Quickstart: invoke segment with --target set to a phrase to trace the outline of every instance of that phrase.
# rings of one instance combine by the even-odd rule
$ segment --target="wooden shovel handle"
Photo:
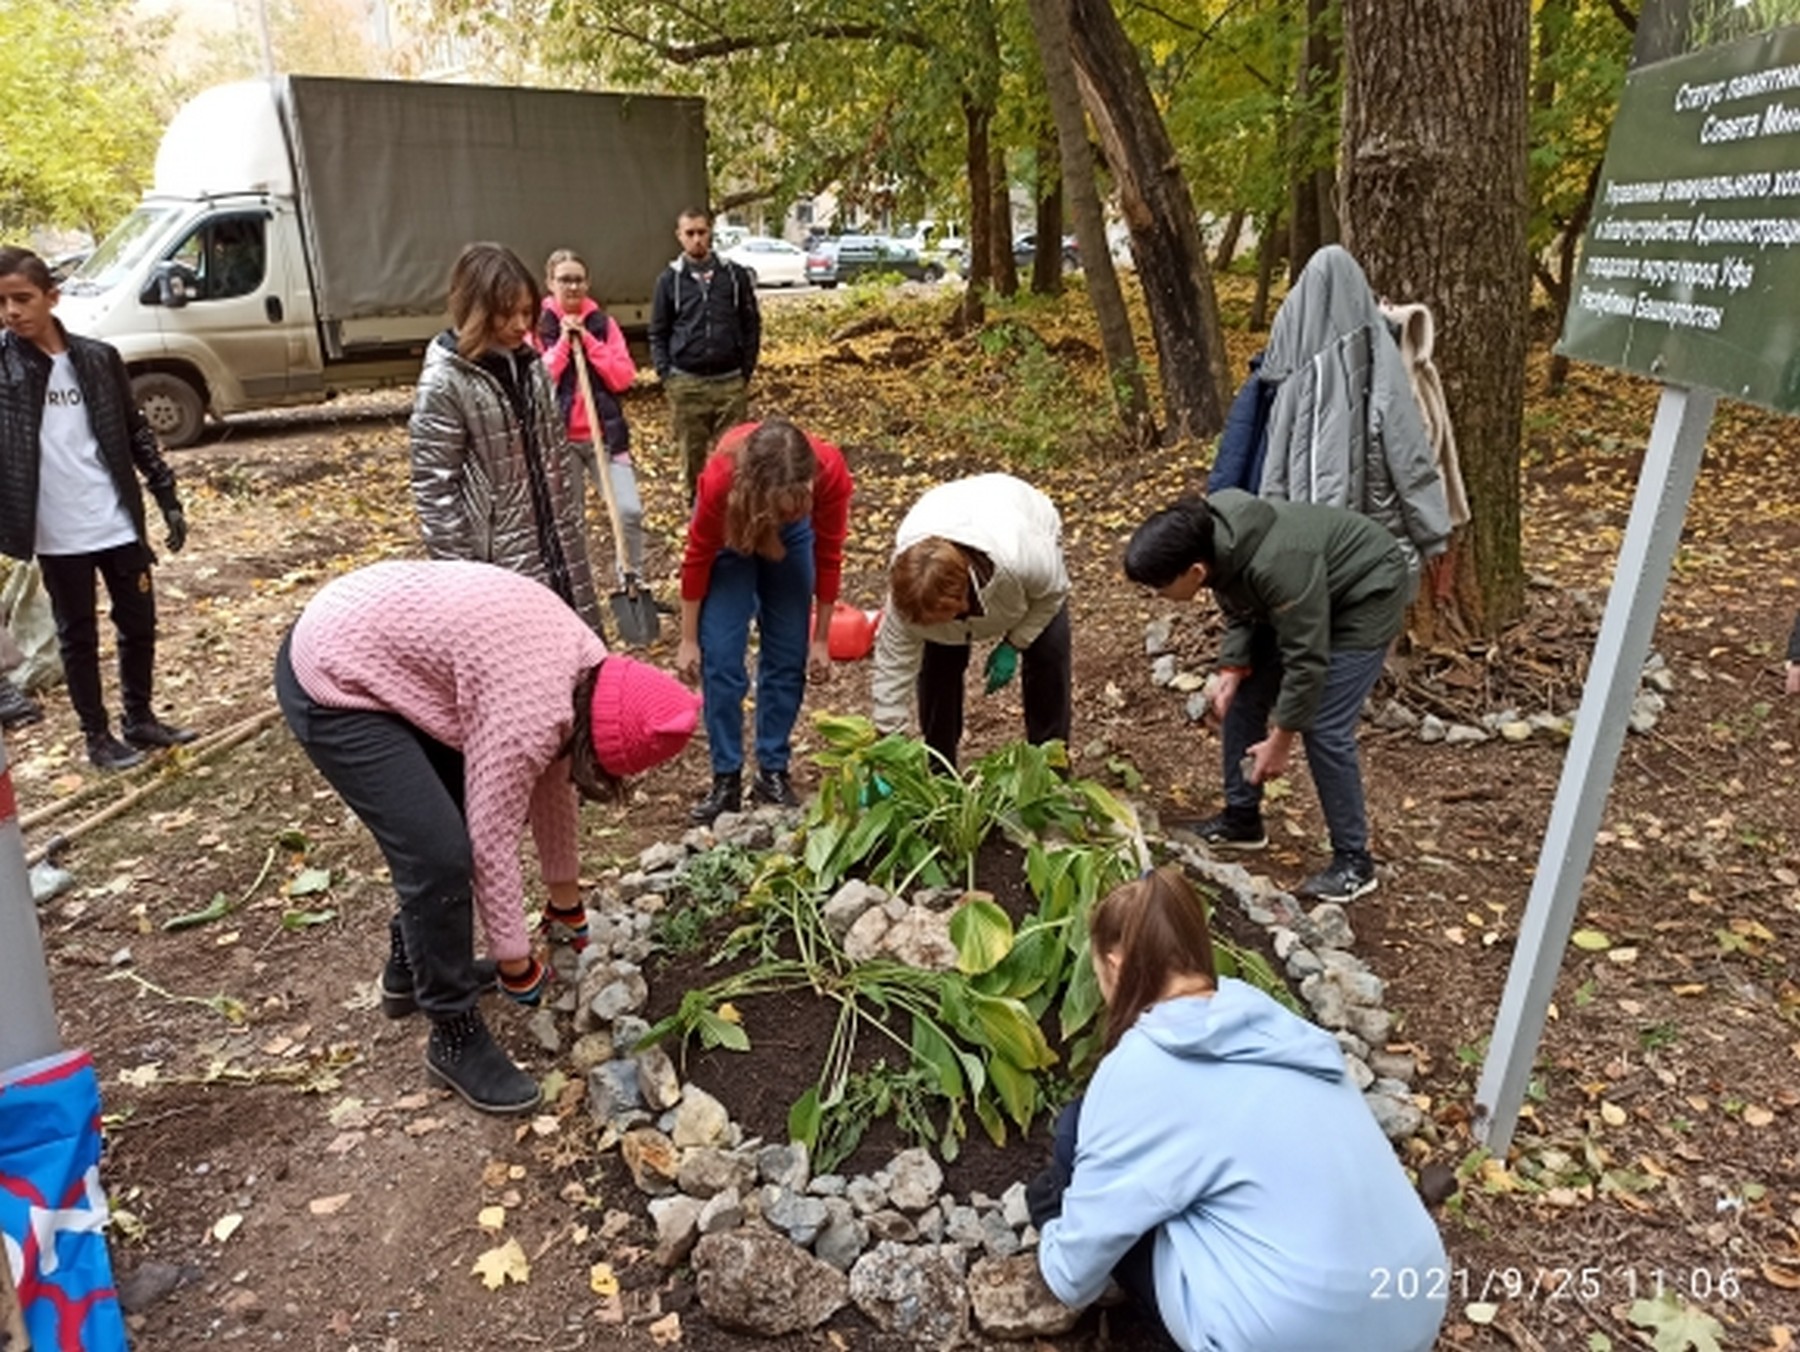
[[[585,328],[569,334],[571,357],[576,369],[578,389],[586,414],[595,452],[600,482],[609,517],[618,571],[623,575],[629,572],[624,546],[622,524],[610,476],[609,456],[605,447],[588,371],[585,350]]]

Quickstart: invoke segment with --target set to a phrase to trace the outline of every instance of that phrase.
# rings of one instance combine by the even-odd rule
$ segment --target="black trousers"
[[[1065,604],[1032,644],[1021,650],[1020,672],[1026,739],[1034,745],[1057,739],[1068,741],[1072,722],[1072,641],[1068,608]],[[953,767],[956,763],[964,719],[964,685],[970,650],[968,644],[941,644],[927,641],[924,650],[916,687],[921,738]]]
[[[417,1005],[434,1021],[473,1009],[479,993],[473,969],[473,859],[463,808],[464,757],[394,714],[319,705],[299,684],[290,661],[291,633],[282,643],[275,662],[276,695],[288,725],[320,773],[373,834],[389,866],[400,909],[394,921],[412,972]]]
[[[85,736],[107,735],[111,725],[100,681],[96,576],[105,583],[111,605],[110,618],[115,629],[122,702],[127,723],[151,719],[156,630],[156,607],[151,575],[152,555],[147,547],[137,541],[94,553],[38,556],[44,586],[51,603],[69,697]]]

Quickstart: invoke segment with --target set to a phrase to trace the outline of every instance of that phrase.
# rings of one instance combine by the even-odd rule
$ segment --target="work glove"
[[[986,683],[985,688],[986,694],[992,694],[1006,685],[1013,677],[1017,671],[1019,655],[1017,650],[1010,642],[1002,641],[992,651],[985,667]]]
[[[171,553],[180,553],[187,539],[188,529],[184,512],[178,504],[162,508],[164,520],[168,530],[167,547]]]
[[[1063,1195],[1070,1183],[1070,1174],[1054,1160],[1027,1183],[1025,1197],[1031,1224],[1040,1231],[1051,1220],[1061,1215]]]

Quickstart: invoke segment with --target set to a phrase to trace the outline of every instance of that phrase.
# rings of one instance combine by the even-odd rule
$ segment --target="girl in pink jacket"
[[[629,452],[629,428],[617,396],[633,385],[637,372],[620,328],[589,295],[589,272],[583,259],[571,249],[553,251],[546,264],[547,289],[534,337],[574,443],[598,492],[602,445],[617,507],[628,570],[641,579],[644,575],[643,509]],[[588,367],[590,387],[601,427],[592,428],[581,394],[573,356],[577,341]]]

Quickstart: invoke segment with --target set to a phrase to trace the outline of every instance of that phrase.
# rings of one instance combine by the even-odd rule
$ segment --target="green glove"
[[[990,695],[1002,688],[1013,678],[1018,666],[1018,651],[1010,642],[1002,641],[992,650],[985,669],[986,681],[985,692]]]

